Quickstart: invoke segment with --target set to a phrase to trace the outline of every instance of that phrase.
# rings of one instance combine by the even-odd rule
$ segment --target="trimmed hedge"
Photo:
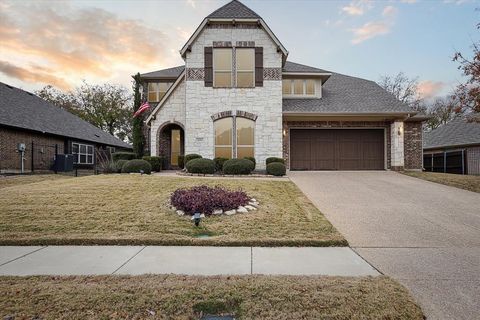
[[[255,166],[253,162],[251,160],[245,159],[230,159],[225,162],[223,166],[223,173],[226,174],[239,175],[243,175],[250,174],[253,170]]]
[[[270,157],[266,159],[266,165],[270,164],[271,163],[280,163],[285,164],[285,162],[283,158],[274,157]]]
[[[150,163],[152,167],[152,170],[156,172],[160,172],[162,168],[162,158],[157,156],[143,156],[143,158],[142,159]]]
[[[182,170],[184,167],[184,158],[186,158],[182,155],[179,155],[178,158],[178,165]]]
[[[213,160],[204,158],[196,158],[187,162],[186,165],[187,170],[189,173],[206,174],[213,174],[215,171],[215,163]]]
[[[136,157],[135,153],[131,152],[116,152],[112,154],[112,158],[114,162],[117,162],[119,160],[132,160],[136,158]]]
[[[256,164],[256,159],[253,157],[244,157],[244,159],[247,159],[253,162],[254,163],[254,167],[252,171],[255,170]]]
[[[121,173],[122,169],[122,167],[130,160],[119,160],[115,162],[116,171],[117,173]]]
[[[152,166],[149,162],[142,159],[133,159],[135,160],[130,160],[123,165],[121,171],[123,173],[139,173],[142,169],[144,174],[150,174],[152,170]]]
[[[213,159],[215,163],[215,168],[217,172],[219,172],[223,170],[223,166],[225,162],[229,160],[228,158],[218,157],[217,157]]]
[[[202,158],[202,156],[197,154],[188,154],[184,156],[184,165],[185,165],[191,160],[195,159]]]
[[[269,163],[266,167],[267,174],[273,175],[276,176],[284,176],[286,173],[286,167],[283,163],[277,162],[271,162],[273,163]]]

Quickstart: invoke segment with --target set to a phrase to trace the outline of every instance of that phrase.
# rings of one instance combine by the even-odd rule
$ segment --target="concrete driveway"
[[[290,172],[289,176],[346,238],[355,251],[380,271],[398,280],[410,290],[422,307],[428,319],[480,319],[480,194],[417,179],[393,172],[380,172]]]

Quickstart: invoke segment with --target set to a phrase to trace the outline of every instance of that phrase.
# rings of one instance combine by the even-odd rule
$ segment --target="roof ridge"
[[[235,14],[238,14],[239,9],[245,10],[247,15],[249,15],[255,18],[257,18],[261,19],[261,18],[257,13],[241,2],[237,0],[232,0],[221,7],[217,9],[207,16],[208,19],[209,17],[216,18],[221,18],[221,16],[216,16],[221,12],[223,13],[220,15],[225,15],[225,18],[231,18],[225,13],[222,12],[226,12],[232,9],[234,9]],[[240,6],[240,8],[234,8],[234,6]]]

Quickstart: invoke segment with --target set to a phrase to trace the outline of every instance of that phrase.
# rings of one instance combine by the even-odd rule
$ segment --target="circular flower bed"
[[[182,215],[186,214],[191,215],[198,213],[209,215],[214,214],[226,214],[245,213],[251,210],[256,210],[258,203],[255,199],[250,198],[244,191],[231,191],[222,187],[217,186],[212,188],[204,185],[200,186],[196,186],[189,189],[177,189],[171,196],[171,202],[172,208],[176,211],[178,215]]]

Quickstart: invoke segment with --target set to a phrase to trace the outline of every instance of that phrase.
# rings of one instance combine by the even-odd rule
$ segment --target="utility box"
[[[73,159],[74,159],[72,154],[58,154],[56,157],[54,166],[54,171],[61,172],[66,172],[73,171]]]

